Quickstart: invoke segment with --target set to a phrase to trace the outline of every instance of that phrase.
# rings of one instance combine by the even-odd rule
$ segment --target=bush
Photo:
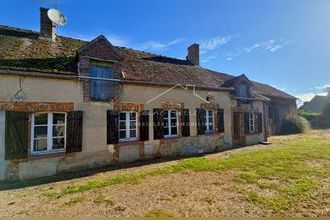
[[[325,127],[326,127],[330,128],[330,101],[328,101],[324,106],[322,111],[321,116],[323,120]]]
[[[320,119],[320,113],[318,113],[311,111],[300,108],[299,110],[298,108],[298,115],[308,120],[311,126],[311,127],[316,128],[320,128],[320,122],[319,117]]]
[[[283,119],[281,127],[281,134],[294,134],[303,133],[310,129],[310,123],[304,118],[300,116],[288,116]]]

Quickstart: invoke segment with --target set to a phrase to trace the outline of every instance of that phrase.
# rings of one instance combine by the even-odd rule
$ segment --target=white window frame
[[[119,128],[118,130],[119,142],[136,141],[139,139],[138,119],[139,115],[138,112],[132,111],[121,111],[120,113],[119,111],[118,128]],[[130,120],[130,115],[131,113],[135,113],[136,115],[136,120],[135,118],[136,125],[136,129],[135,127],[136,133],[136,137],[130,137],[130,130],[134,130],[135,129],[131,129],[130,122],[133,120]],[[126,128],[125,129],[120,129],[120,122],[124,121],[122,120],[120,120],[120,114],[123,114],[124,112],[126,116],[125,117]],[[126,133],[125,138],[120,138],[120,131],[122,131],[125,130]]]
[[[255,131],[255,114],[254,112],[250,112],[249,115],[249,131],[250,133],[254,133]]]
[[[169,134],[168,135],[164,135],[164,138],[167,138],[178,137],[178,132],[179,134],[178,127],[178,111],[176,110],[163,110],[168,113],[168,119],[167,117],[168,123]],[[176,119],[176,125],[174,126],[172,126],[171,121],[171,119]],[[176,134],[172,134],[172,128],[173,128],[175,127],[177,128],[177,132]],[[171,112],[175,112],[176,116],[175,117],[171,117]],[[164,128],[165,130],[165,125]]]
[[[32,155],[36,155],[54,153],[61,153],[66,151],[66,145],[67,139],[66,141],[67,123],[67,113],[63,112],[40,112],[36,113],[31,114],[31,138],[30,136],[31,143],[30,141],[31,149],[31,153]],[[35,122],[35,116],[40,114],[47,114],[47,150],[41,151],[35,151],[34,148],[34,140],[37,138],[34,138],[34,134]],[[64,116],[64,148],[60,149],[53,149],[53,114],[63,114]]]
[[[215,123],[214,110],[210,109],[205,109],[206,113],[206,125],[205,123],[206,128],[206,132],[214,132],[215,130]],[[209,127],[210,123],[209,118],[211,117],[213,120],[212,129],[211,131]],[[212,111],[212,113],[210,116],[209,111]]]

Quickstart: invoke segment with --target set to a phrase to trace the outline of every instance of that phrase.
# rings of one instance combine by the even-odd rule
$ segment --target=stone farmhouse
[[[56,35],[56,28],[46,15],[48,9],[40,8],[40,32],[5,26],[0,26],[0,180],[12,180],[37,178],[66,172],[162,157],[181,156],[208,153],[265,142],[268,136],[277,133],[283,117],[289,114],[296,114],[296,98],[268,85],[249,80],[246,75],[234,76],[206,69],[199,65],[199,44],[194,44],[189,47],[186,59],[177,59],[112,45],[104,36],[100,36],[90,42]]]

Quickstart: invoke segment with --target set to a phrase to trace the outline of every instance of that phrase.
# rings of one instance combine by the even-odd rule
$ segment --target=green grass
[[[152,210],[154,211],[150,211],[145,214],[144,217],[150,217],[159,218],[163,218],[174,217],[173,214],[170,213],[164,210]]]
[[[247,151],[234,154],[227,158],[217,159],[197,158],[185,159],[180,161],[176,164],[144,171],[121,174],[104,178],[95,178],[87,181],[83,181],[69,185],[63,188],[45,191],[45,195],[55,198],[67,195],[93,190],[100,188],[118,184],[127,183],[135,184],[152,176],[167,175],[172,173],[193,172],[205,172],[203,171],[222,173],[226,171],[235,171],[236,175],[232,181],[238,186],[230,189],[244,195],[249,202],[277,211],[288,209],[294,203],[299,200],[307,198],[312,190],[317,189],[319,180],[330,176],[330,141],[316,136],[306,136],[297,141],[290,142],[281,147],[264,149],[265,150]],[[261,193],[264,190],[271,190],[275,192],[275,196],[270,197]],[[242,190],[242,186],[254,186],[260,190],[253,190],[253,187]],[[315,167],[308,164],[319,163],[322,165]]]

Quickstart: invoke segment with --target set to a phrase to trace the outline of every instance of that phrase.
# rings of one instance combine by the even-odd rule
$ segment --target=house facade
[[[66,37],[56,36],[54,27],[46,15],[47,9],[41,8],[41,32],[25,30],[0,25],[0,180],[29,179],[53,175],[64,172],[118,164],[161,157],[202,154],[224,150],[239,146],[250,145],[266,141],[268,135],[276,133],[282,117],[288,114],[296,114],[295,97],[287,94],[270,86],[249,80],[245,75],[234,76],[205,69],[199,65],[199,47],[196,43],[189,47],[186,61],[120,47],[114,46],[103,35],[89,42]]]
[[[326,103],[330,101],[330,90],[327,95],[328,96],[315,95],[310,101],[306,102],[305,101],[301,107],[301,109],[305,109],[304,110],[313,112],[317,113],[321,113]]]

